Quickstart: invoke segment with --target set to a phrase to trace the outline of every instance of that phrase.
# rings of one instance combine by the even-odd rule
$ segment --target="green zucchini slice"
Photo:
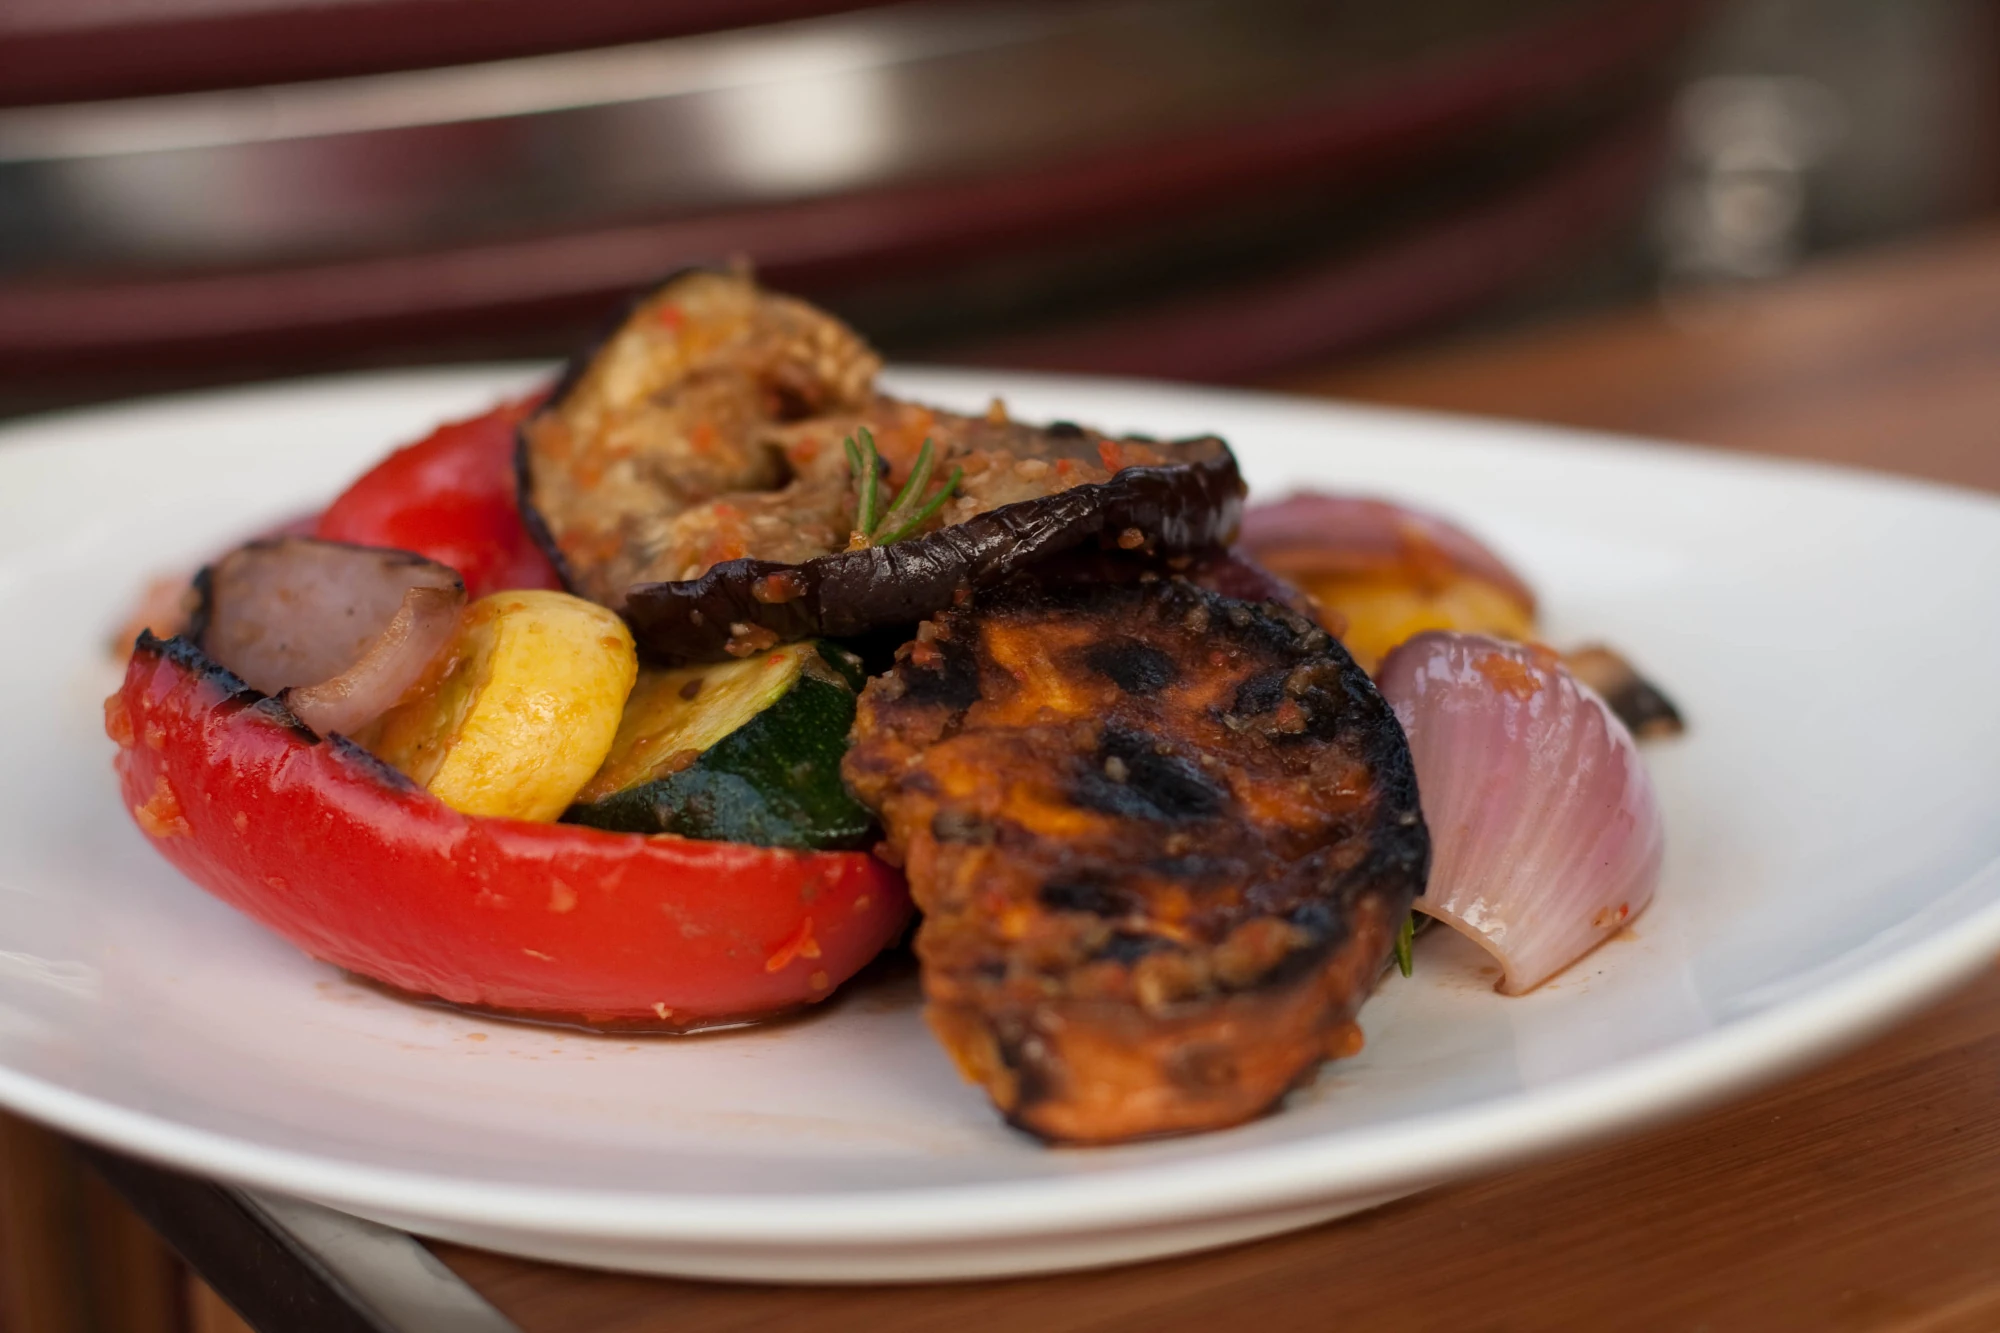
[[[874,827],[874,816],[847,793],[839,772],[863,677],[859,659],[832,645],[809,641],[786,645],[743,660],[662,670],[642,669],[607,760],[563,818],[567,821],[615,831],[676,834],[692,838],[811,850],[865,846]]]

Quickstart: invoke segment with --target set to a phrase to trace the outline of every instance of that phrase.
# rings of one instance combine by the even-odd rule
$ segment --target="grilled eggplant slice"
[[[608,758],[565,816],[566,821],[619,831],[676,834],[693,838],[795,848],[842,849],[864,846],[874,825],[873,815],[848,795],[839,773],[862,679],[860,661],[835,645],[804,641],[750,659],[669,670],[642,670]]]
[[[1050,1140],[1097,1143],[1223,1127],[1261,1114],[1327,1059],[1356,1048],[1355,1013],[1380,974],[1428,870],[1429,849],[1408,748],[1389,707],[1334,639],[1295,611],[1231,599],[1177,578],[1144,583],[1006,586],[928,621],[898,667],[865,688],[844,770],[855,793],[877,810],[925,917],[916,941],[931,1024],[968,1078],[984,1086],[1010,1123]]]
[[[523,511],[572,589],[624,612],[648,655],[667,664],[748,655],[783,641],[815,636],[850,637],[884,625],[908,624],[1047,556],[1089,543],[1166,554],[1227,544],[1240,518],[1244,485],[1225,443],[1212,437],[1174,442],[1110,437],[1063,422],[1043,429],[1012,421],[997,407],[983,416],[962,416],[880,395],[872,387],[878,359],[846,326],[804,304],[763,291],[741,275],[699,271],[679,275],[640,300],[607,341],[578,360],[544,408],[523,425],[519,458]],[[934,444],[936,478],[962,473],[951,499],[910,537],[884,545],[856,544],[852,530],[859,497],[843,442],[867,429],[878,444],[891,488],[906,480],[926,439]]]

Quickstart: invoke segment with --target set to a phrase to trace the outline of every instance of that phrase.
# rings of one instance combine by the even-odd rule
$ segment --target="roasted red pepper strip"
[[[900,875],[874,857],[856,852],[810,853],[465,816],[447,807],[342,738],[321,739],[184,641],[141,636],[120,691],[105,704],[124,799],[148,839],[189,878],[320,959],[408,992],[502,1010],[603,1024],[685,1027],[767,1015],[824,998],[901,932],[911,909]]]
[[[319,518],[315,535],[325,539],[414,551],[458,571],[473,598],[498,590],[560,588],[557,572],[526,530],[517,507],[514,462],[516,425],[541,402],[542,394],[500,406],[478,417],[441,426],[421,441],[397,450],[351,485]]]

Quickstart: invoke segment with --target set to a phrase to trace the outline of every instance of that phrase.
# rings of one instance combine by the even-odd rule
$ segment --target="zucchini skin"
[[[568,809],[564,821],[613,831],[674,834],[693,839],[811,850],[843,850],[868,846],[875,828],[875,816],[848,793],[840,772],[857,705],[849,685],[808,669],[781,699],[711,747],[686,769]],[[822,658],[844,675],[849,667],[826,651]]]

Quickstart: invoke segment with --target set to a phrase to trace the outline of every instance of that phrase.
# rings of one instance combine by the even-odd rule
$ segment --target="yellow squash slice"
[[[638,670],[634,642],[624,622],[608,609],[558,591],[507,591],[488,596],[468,607],[453,642],[441,655],[433,684],[393,707],[369,732],[367,748],[454,808],[466,814],[546,821],[559,817],[608,755]]]

